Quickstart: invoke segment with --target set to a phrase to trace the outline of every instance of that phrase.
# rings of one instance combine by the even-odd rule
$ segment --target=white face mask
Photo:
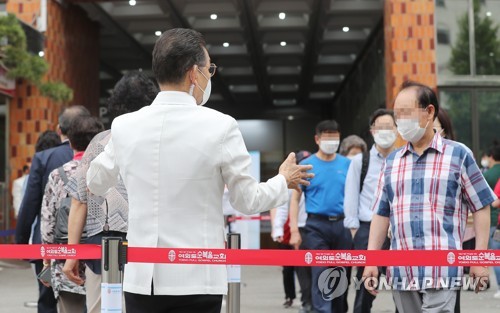
[[[334,154],[338,149],[340,142],[339,140],[321,140],[320,143],[320,149],[323,153],[328,154]]]
[[[482,159],[481,162],[481,166],[484,168],[489,168],[489,160],[487,159]]]
[[[391,147],[394,143],[396,140],[396,134],[394,131],[385,129],[383,130],[377,130],[374,134],[374,138],[375,142],[379,147],[383,149],[387,149]]]
[[[397,127],[398,131],[404,140],[408,141],[413,143],[418,141],[422,138],[429,123],[428,121],[424,129],[420,127],[418,119],[398,119],[397,123]]]
[[[198,84],[197,86],[203,93],[203,97],[202,102],[198,105],[202,106],[206,104],[210,97],[211,93],[211,79],[208,79],[198,68],[198,70],[204,78],[206,78],[208,82],[206,87],[204,91]],[[193,96],[194,86],[196,85],[192,84],[190,89],[189,92],[190,95]]]

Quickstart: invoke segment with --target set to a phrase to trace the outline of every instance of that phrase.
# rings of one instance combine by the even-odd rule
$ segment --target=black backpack
[[[69,214],[71,206],[72,197],[66,192],[66,196],[60,201],[60,204],[58,210],[56,214],[56,220],[54,234],[54,242],[60,244],[67,244],[68,240],[68,226]],[[64,184],[65,187],[68,182],[68,178],[65,172],[62,166],[57,169]],[[86,232],[84,231],[81,238],[81,242],[84,242],[86,238]]]

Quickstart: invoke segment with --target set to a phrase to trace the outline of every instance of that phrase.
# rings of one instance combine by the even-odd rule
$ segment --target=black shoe
[[[290,308],[293,304],[293,299],[287,298],[285,302],[283,304],[284,308]]]

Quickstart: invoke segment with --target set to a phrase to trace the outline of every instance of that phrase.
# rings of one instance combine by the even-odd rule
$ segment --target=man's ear
[[[434,105],[432,104],[431,104],[427,107],[428,109],[428,113],[430,116],[432,120],[431,119],[432,123],[437,117],[438,116],[434,117],[436,109]]]
[[[62,132],[59,123],[56,128],[56,133],[59,135],[57,136],[62,136]]]
[[[189,73],[190,82],[191,84],[195,84],[197,81],[197,72],[198,66],[195,64],[188,73]]]

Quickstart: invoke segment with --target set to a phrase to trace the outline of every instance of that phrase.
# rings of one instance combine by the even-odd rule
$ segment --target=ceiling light
[[[487,11],[486,14],[486,16],[491,17],[492,15],[491,11]]]
[[[216,20],[218,18],[217,14],[211,14],[210,17],[212,20]]]
[[[38,55],[41,57],[44,57],[44,51],[39,51]]]
[[[345,26],[342,28],[343,32],[348,32],[350,30],[349,27]]]
[[[156,31],[155,34],[157,36],[161,36],[162,32],[160,31]]]
[[[292,115],[290,115],[286,118],[289,118],[287,119],[291,121],[294,120],[294,116]]]
[[[136,4],[136,0],[130,0],[129,3],[130,6],[135,6]]]
[[[279,19],[284,20],[286,18],[286,14],[283,12],[282,12],[278,14],[279,18]]]
[[[225,48],[229,47],[229,43],[228,42],[224,42],[223,45],[223,47],[227,47]]]
[[[281,40],[280,45],[284,47],[285,46],[288,44],[284,41],[282,41]]]

